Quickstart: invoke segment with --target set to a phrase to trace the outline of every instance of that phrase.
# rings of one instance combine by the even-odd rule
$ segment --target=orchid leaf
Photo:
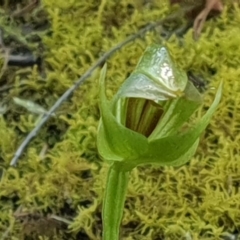
[[[106,64],[101,71],[100,82],[100,108],[102,117],[98,135],[98,146],[99,152],[103,158],[109,159],[110,156],[113,156],[114,159],[118,161],[135,159],[142,155],[147,151],[148,145],[147,138],[144,136],[125,127],[117,121],[117,118],[113,114],[111,110],[111,105],[107,99],[105,95],[105,86],[106,68]],[[116,155],[118,158],[116,159]]]
[[[188,152],[190,148],[194,149],[194,145],[202,133],[209,123],[211,118],[216,110],[221,98],[222,92],[222,81],[218,88],[214,101],[210,107],[207,112],[198,123],[194,127],[183,134],[177,134],[173,135],[163,138],[151,141],[149,144],[149,150],[140,160],[136,160],[136,164],[140,164],[145,163],[149,161],[149,163],[153,163],[161,165],[178,165],[182,164],[182,160],[181,156],[183,156]]]

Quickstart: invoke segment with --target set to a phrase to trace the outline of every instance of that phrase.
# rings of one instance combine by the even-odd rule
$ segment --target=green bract
[[[208,124],[221,98],[222,84],[218,88],[215,99],[208,111],[197,124],[193,126],[185,132],[180,131],[183,125],[200,105],[202,100],[198,91],[191,82],[189,82],[186,74],[182,71],[178,69],[172,60],[166,48],[158,45],[152,45],[146,49],[135,70],[124,83],[111,101],[106,98],[105,91],[105,86],[106,66],[102,69],[100,80],[100,101],[101,117],[97,142],[100,155],[106,160],[122,162],[130,169],[140,164],[149,163],[163,165],[180,165],[186,163],[195,152],[198,145],[199,137]]]

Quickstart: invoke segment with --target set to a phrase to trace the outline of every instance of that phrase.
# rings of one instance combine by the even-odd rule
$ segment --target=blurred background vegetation
[[[162,19],[178,9],[178,5],[170,6],[168,0],[122,0],[118,1],[106,0],[99,1],[57,0],[29,0],[24,1],[2,0],[0,12],[0,42],[1,48],[0,77],[0,239],[62,239],[101,240],[101,209],[107,165],[99,159],[96,147],[96,138],[99,115],[98,102],[98,83],[99,71],[95,71],[93,75],[57,110],[56,115],[52,116],[21,157],[17,167],[9,167],[10,162],[20,144],[38,122],[41,108],[47,111],[64,92],[101,56],[111,48],[152,21]],[[196,155],[188,165],[178,168],[140,167],[132,171],[122,225],[121,239],[127,240],[198,239],[234,239],[240,230],[240,161],[239,157],[240,123],[240,53],[239,49],[240,35],[240,9],[238,3],[230,0],[225,2],[223,13],[205,24],[201,38],[197,42],[193,40],[191,27],[183,36],[181,28],[189,23],[180,16],[149,33],[143,39],[138,39],[118,51],[112,58],[108,59],[107,87],[109,98],[113,95],[119,86],[133,70],[146,47],[152,43],[165,44],[179,67],[192,72],[203,80],[205,84],[203,112],[207,109],[213,99],[215,86],[223,79],[224,83],[224,95],[219,108],[204,135]],[[18,104],[16,99],[25,101],[25,105],[34,105],[31,109]],[[180,31],[180,36],[174,35]],[[200,117],[200,111],[195,115]]]

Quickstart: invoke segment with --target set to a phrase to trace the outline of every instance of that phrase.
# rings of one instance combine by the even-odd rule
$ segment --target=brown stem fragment
[[[216,10],[220,12],[223,10],[223,6],[220,0],[206,0],[206,4],[204,9],[198,14],[194,21],[193,30],[194,31],[193,36],[196,41],[199,37],[202,30],[204,24],[209,14],[212,10]]]

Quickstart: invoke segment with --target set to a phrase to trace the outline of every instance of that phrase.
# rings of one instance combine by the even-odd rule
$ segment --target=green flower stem
[[[122,218],[124,206],[129,177],[129,171],[122,170],[122,163],[116,162],[110,166],[108,174],[105,192],[103,207],[103,240],[119,240],[119,230]]]

